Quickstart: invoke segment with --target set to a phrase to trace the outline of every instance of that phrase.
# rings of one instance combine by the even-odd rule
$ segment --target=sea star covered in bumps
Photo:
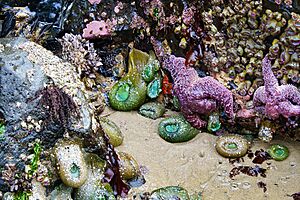
[[[177,57],[168,53],[161,42],[152,37],[151,42],[158,58],[162,63],[163,68],[168,70],[170,72],[174,82],[173,93],[179,100],[181,107],[181,112],[189,123],[196,128],[202,128],[206,126],[207,122],[203,120],[199,117],[204,114],[208,114],[216,110],[219,106],[223,106],[224,110],[228,117],[232,119],[234,118],[233,105],[233,97],[231,92],[224,86],[216,80],[209,76],[202,78],[199,77],[196,70],[190,67],[186,67],[185,63],[186,59],[181,57]]]
[[[256,111],[264,113],[268,117],[272,119],[277,119],[281,115],[287,118],[294,116],[300,116],[300,92],[295,86],[291,85],[283,85],[279,86],[278,81],[273,73],[271,67],[272,69],[270,58],[266,55],[262,63],[263,70],[264,86],[259,87],[254,94],[253,101]]]

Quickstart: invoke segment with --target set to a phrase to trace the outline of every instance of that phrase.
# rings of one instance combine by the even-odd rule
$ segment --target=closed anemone
[[[187,190],[181,187],[177,186],[168,186],[166,187],[161,188],[154,190],[151,194],[150,199],[157,200],[174,200],[178,199],[183,200],[189,200],[190,198],[188,193]]]
[[[139,114],[143,115],[144,116],[152,119],[156,119],[160,117],[165,113],[165,109],[164,105],[157,102],[149,102],[141,106],[139,110]]]

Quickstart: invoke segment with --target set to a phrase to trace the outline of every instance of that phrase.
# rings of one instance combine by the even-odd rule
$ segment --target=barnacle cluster
[[[242,96],[252,96],[257,87],[263,84],[262,76],[261,63],[266,48],[265,41],[267,38],[279,35],[286,22],[281,13],[272,11],[268,9],[264,11],[262,5],[262,1],[232,1],[221,10],[221,5],[226,3],[222,0],[212,1],[212,7],[206,11],[202,13],[203,18],[209,37],[204,42],[205,47],[204,56],[204,63],[209,66],[209,71],[213,73],[221,71],[227,72],[230,79],[234,80],[238,94]],[[217,19],[221,19],[221,24],[215,23]]]
[[[291,83],[299,87],[300,81],[299,68],[300,70],[300,56],[299,58],[300,52],[300,15],[292,12],[292,17],[288,21],[287,27],[281,35],[279,39],[273,39],[272,45],[269,49],[270,57],[274,62],[272,69],[276,77],[276,78],[280,80],[281,84]]]
[[[77,72],[83,77],[91,79],[92,79],[94,83],[97,76],[98,75],[99,76],[98,72],[100,67],[102,67],[102,60],[99,56],[94,48],[94,45],[79,35],[67,34],[65,34],[60,41],[62,45],[62,55],[63,59],[67,60],[75,66],[76,66]],[[90,85],[87,86],[91,87]]]

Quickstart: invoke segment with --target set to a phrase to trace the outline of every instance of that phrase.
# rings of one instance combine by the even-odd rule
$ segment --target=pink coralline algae
[[[264,82],[264,86],[259,87],[254,94],[253,102],[255,107],[257,111],[264,113],[267,117],[273,119],[277,119],[281,115],[287,118],[294,116],[300,116],[300,93],[296,87],[292,85],[283,85],[279,86],[278,82],[272,71],[271,61],[269,59],[268,54],[263,60],[262,64],[263,70]]]
[[[170,72],[172,77],[174,81],[173,94],[179,99],[181,107],[181,111],[185,118],[196,128],[202,128],[206,126],[207,122],[203,120],[199,117],[204,114],[208,114],[216,110],[219,106],[223,106],[224,110],[228,117],[232,119],[234,118],[233,105],[233,96],[231,92],[224,86],[212,77],[208,77],[200,78],[194,68],[187,68],[185,65],[185,58],[177,57],[166,52],[160,42],[156,40],[152,36],[151,41],[154,48],[156,54],[162,63],[164,69],[166,69]]]
[[[83,38],[90,39],[94,39],[96,38],[109,36],[112,34],[111,25],[103,20],[99,21],[93,21],[87,24],[86,28],[83,31]]]

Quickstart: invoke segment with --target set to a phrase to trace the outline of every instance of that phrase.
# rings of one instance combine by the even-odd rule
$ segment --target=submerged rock
[[[123,140],[123,136],[121,131],[119,127],[112,121],[107,118],[103,117],[101,117],[100,116],[99,121],[104,132],[109,138],[110,143],[115,147],[116,147],[122,144]]]
[[[60,176],[61,179],[65,185],[70,187],[77,188],[84,184],[87,179],[88,171],[81,148],[78,144],[72,141],[61,141],[56,144],[55,151],[56,161],[57,159],[58,172]]]
[[[85,87],[76,71],[75,67],[59,58],[52,53],[41,46],[22,38],[0,38],[0,109],[1,119],[3,116],[5,123],[5,132],[1,135],[0,156],[0,167],[4,167],[10,157],[9,163],[17,164],[16,174],[24,170],[25,162],[19,158],[21,153],[27,155],[29,151],[28,146],[30,143],[34,143],[36,139],[39,139],[44,149],[48,149],[53,147],[58,139],[62,138],[66,128],[76,133],[89,133],[95,125],[94,115],[88,101],[88,94],[85,89]],[[75,103],[79,113],[79,117],[69,117],[65,126],[58,123],[45,123],[49,117],[48,109],[41,104],[41,92],[50,85],[54,85],[57,90],[62,97],[68,96]],[[4,193],[10,189],[1,180],[0,184],[0,188]],[[55,106],[60,108],[60,104]]]
[[[196,128],[192,127],[185,119],[182,115],[177,115],[179,116],[174,116],[164,119],[159,123],[159,127],[158,129],[160,137],[161,137],[165,140],[172,143],[185,142],[190,140],[196,136],[199,132]]]
[[[139,111],[139,115],[140,114],[144,116],[152,119],[156,119],[162,116],[165,112],[165,108],[163,104],[156,102],[151,102],[144,104],[140,107]]]
[[[43,185],[39,182],[34,180],[32,182],[32,193],[29,197],[29,200],[37,200],[35,199],[41,200],[45,200],[47,199],[46,194],[46,188],[42,186]]]
[[[157,189],[152,192],[150,198],[152,200],[169,200],[173,199],[188,200],[190,199],[188,193],[184,188],[177,186],[168,186],[166,187]]]

